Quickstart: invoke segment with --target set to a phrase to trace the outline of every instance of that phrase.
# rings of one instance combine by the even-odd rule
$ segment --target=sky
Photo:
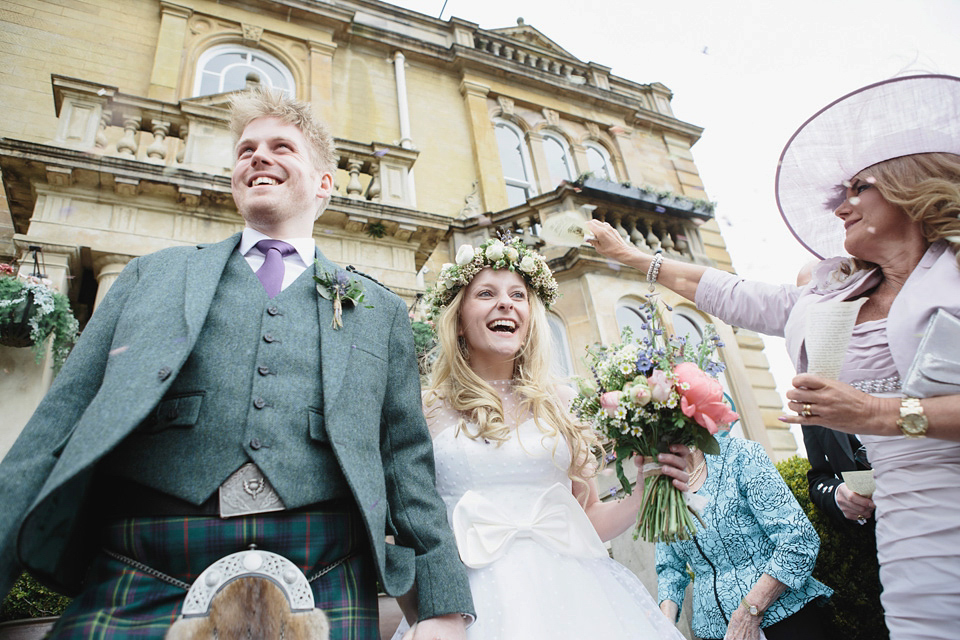
[[[611,0],[593,5],[582,0],[394,0],[394,4],[445,20],[453,16],[479,24],[484,30],[515,26],[518,16],[577,58],[610,67],[612,74],[639,83],[661,82],[674,92],[672,107],[677,118],[705,129],[692,151],[709,199],[717,203],[716,214],[737,272],[745,277],[772,282],[793,282],[801,267],[814,258],[790,235],[777,210],[774,192],[776,164],[787,140],[806,119],[832,101],[864,85],[904,73],[941,73],[960,76],[960,0],[807,0],[792,3],[767,0],[675,0],[671,2],[642,0]],[[793,371],[781,339],[765,337],[766,353],[781,395],[789,389]]]

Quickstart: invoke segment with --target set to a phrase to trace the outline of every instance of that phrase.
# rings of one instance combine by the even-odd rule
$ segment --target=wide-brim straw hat
[[[960,153],[960,77],[928,74],[898,77],[866,86],[835,100],[808,119],[788,141],[781,155],[776,177],[776,197],[781,214],[794,236],[810,251],[821,258],[846,254],[843,247],[844,235],[843,223],[832,213],[844,200],[843,183],[864,169],[885,160],[919,153],[940,152]]]

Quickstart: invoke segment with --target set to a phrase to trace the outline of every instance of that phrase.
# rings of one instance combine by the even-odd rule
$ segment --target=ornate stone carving
[[[501,113],[506,116],[513,116],[515,113],[515,104],[513,99],[503,96],[498,96],[497,100],[499,105],[501,109]]]
[[[264,30],[262,26],[258,26],[244,23],[240,26],[242,26],[243,39],[245,44],[259,44]]]
[[[470,218],[480,213],[480,202],[478,192],[478,181],[473,181],[471,189],[471,193],[465,197],[465,204],[461,210],[460,209],[459,217],[463,219]]]

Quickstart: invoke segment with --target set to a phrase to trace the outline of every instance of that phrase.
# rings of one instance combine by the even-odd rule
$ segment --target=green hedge
[[[70,602],[70,598],[61,595],[43,586],[28,574],[24,572],[14,585],[0,607],[0,622],[12,620],[57,616],[62,613]]]
[[[820,537],[821,546],[813,576],[835,590],[829,604],[828,640],[884,640],[890,637],[884,622],[883,612],[879,599],[880,587],[874,530],[872,526],[842,526],[816,507],[809,498],[806,473],[811,468],[808,459],[795,456],[776,464],[777,468],[810,520]]]

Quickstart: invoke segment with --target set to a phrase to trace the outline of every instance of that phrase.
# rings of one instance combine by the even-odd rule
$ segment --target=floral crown
[[[487,267],[497,270],[506,269],[519,273],[548,309],[556,301],[559,296],[557,283],[543,256],[526,246],[520,237],[511,239],[507,237],[503,239],[490,238],[475,249],[470,245],[460,245],[455,258],[456,264],[446,264],[442,267],[435,286],[426,293],[425,298],[428,320],[435,320],[441,312],[452,300],[460,289],[468,285],[481,270]]]

